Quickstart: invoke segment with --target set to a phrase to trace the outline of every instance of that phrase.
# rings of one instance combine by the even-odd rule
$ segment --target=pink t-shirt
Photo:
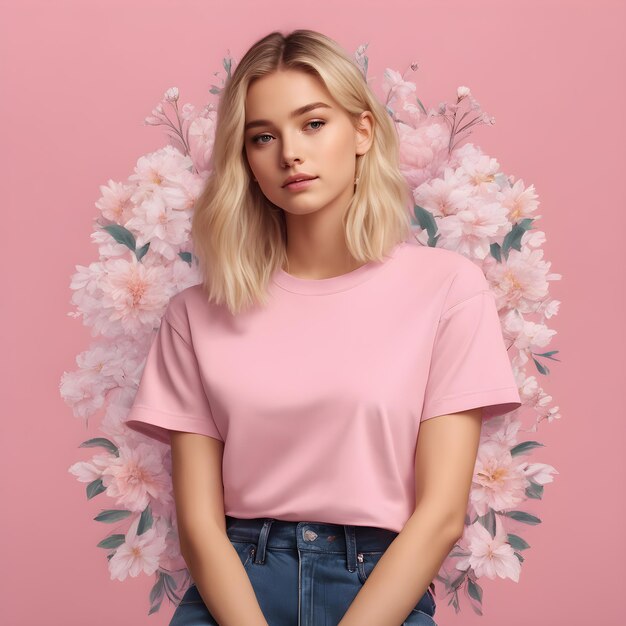
[[[511,411],[521,404],[501,330],[494,297],[481,269],[463,255],[444,249],[423,246],[410,239],[397,245],[383,262],[372,261],[347,274],[320,280],[298,278],[278,269],[269,285],[271,300],[265,308],[258,306],[234,317],[225,308],[208,303],[201,285],[191,286],[172,297],[150,349],[135,400],[125,422],[131,428],[169,444],[169,429],[203,434],[224,441],[223,472],[225,514],[241,518],[271,517],[289,521],[310,521],[382,527],[399,532],[415,509],[414,455],[421,420],[483,406],[484,419]]]

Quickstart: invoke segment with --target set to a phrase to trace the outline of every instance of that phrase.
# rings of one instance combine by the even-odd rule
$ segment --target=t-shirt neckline
[[[296,293],[311,295],[320,295],[338,292],[353,288],[372,277],[379,271],[384,268],[407,242],[403,241],[395,244],[382,261],[370,261],[352,271],[332,277],[321,279],[307,279],[295,276],[288,273],[280,267],[275,272],[272,278],[273,282],[283,289]]]

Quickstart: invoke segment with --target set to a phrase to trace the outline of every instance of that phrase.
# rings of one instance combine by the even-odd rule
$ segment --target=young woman
[[[481,269],[459,253],[416,244],[410,229],[411,193],[398,168],[398,139],[393,121],[371,91],[355,63],[333,40],[311,30],[297,30],[285,36],[275,31],[254,44],[238,64],[220,96],[210,178],[195,208],[191,235],[204,280],[172,297],[149,353],[135,401],[126,422],[129,427],[171,445],[173,487],[181,551],[194,581],[176,610],[170,626],[389,626],[434,624],[435,602],[430,585],[463,529],[482,420],[518,408],[520,400],[502,338],[495,301]]]

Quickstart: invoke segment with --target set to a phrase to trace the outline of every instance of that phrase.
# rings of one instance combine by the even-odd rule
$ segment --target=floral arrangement
[[[217,111],[213,102],[198,111],[190,103],[179,107],[179,89],[171,87],[143,123],[166,128],[170,142],[154,152],[140,157],[126,183],[109,180],[101,189],[92,239],[98,245],[99,259],[88,266],[77,266],[71,281],[73,317],[81,317],[98,339],[77,358],[78,370],[62,373],[60,395],[88,425],[89,417],[104,407],[99,436],[84,441],[79,447],[100,449],[89,461],[75,462],[68,471],[85,484],[88,500],[103,494],[111,500],[94,520],[113,527],[97,546],[106,551],[111,578],[121,580],[144,573],[156,578],[150,593],[150,614],[159,610],[165,593],[176,605],[191,579],[179,549],[172,485],[170,447],[126,428],[123,421],[132,404],[151,341],[170,298],[184,288],[202,282],[189,238],[193,205],[208,175]],[[496,123],[480,106],[467,87],[458,87],[454,104],[444,103],[428,111],[416,95],[416,85],[392,69],[386,69],[382,86],[387,110],[395,122],[399,134],[401,167],[415,198],[413,221],[415,239],[424,245],[449,248],[464,254],[483,269],[497,300],[504,337],[513,356],[511,361],[524,407],[535,413],[534,422],[524,430],[517,410],[484,423],[462,538],[449,554],[436,578],[456,612],[460,611],[459,593],[463,590],[473,610],[482,615],[481,577],[519,580],[524,550],[529,548],[521,529],[542,521],[522,508],[530,500],[541,500],[544,486],[556,471],[551,465],[527,460],[534,449],[544,444],[520,437],[520,432],[536,432],[540,423],[561,418],[550,397],[542,388],[541,377],[550,374],[546,361],[555,359],[556,350],[543,351],[555,333],[547,324],[561,304],[548,295],[548,281],[561,279],[543,258],[544,233],[534,227],[538,203],[534,188],[500,171],[498,162],[472,143],[458,144],[473,125]],[[367,80],[366,44],[359,47],[354,58]],[[222,64],[230,78],[231,60],[227,55]],[[218,96],[222,88],[212,85],[210,92]]]

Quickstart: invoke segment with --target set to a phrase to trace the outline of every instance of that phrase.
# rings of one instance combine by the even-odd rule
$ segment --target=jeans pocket
[[[376,551],[374,552],[359,552],[357,555],[357,569],[359,580],[363,585],[384,553],[384,551]]]
[[[256,544],[245,541],[242,541],[231,539],[231,543],[235,549],[246,571],[253,561],[253,558],[256,552]]]
[[[218,626],[217,622],[213,617],[204,603],[195,584],[192,584],[187,590],[175,610],[169,623],[169,626]]]
[[[247,570],[253,561],[253,558],[256,552],[256,545],[250,542],[235,540],[231,539],[231,542],[240,559],[245,570]],[[203,603],[203,600],[194,581],[187,590],[180,601],[179,605],[190,604]]]
[[[437,626],[433,618],[436,608],[436,603],[430,585],[417,604],[412,610],[409,619],[415,620],[404,622],[407,624],[427,624],[430,626]],[[357,569],[359,580],[363,585],[384,553],[384,551],[376,551],[374,552],[359,552],[357,555]],[[414,621],[419,619],[421,621]]]
[[[434,617],[436,610],[436,604],[429,585],[429,587],[420,599],[418,603],[412,610],[405,624],[408,626],[412,624],[428,626],[437,626]]]

